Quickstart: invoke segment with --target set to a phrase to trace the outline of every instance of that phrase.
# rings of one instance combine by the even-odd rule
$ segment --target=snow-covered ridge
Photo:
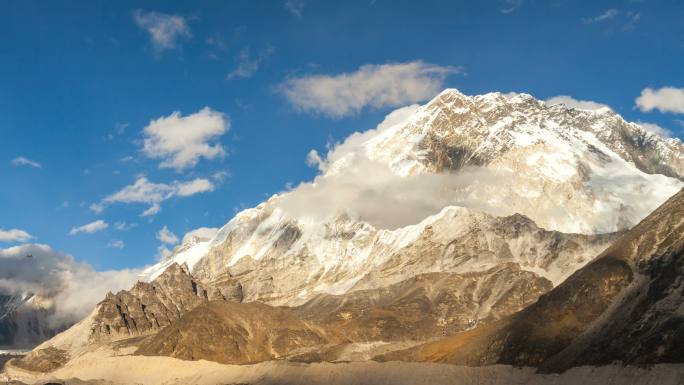
[[[605,248],[608,238],[553,233],[542,229],[588,234],[607,233],[630,228],[683,186],[684,147],[679,140],[661,138],[607,109],[588,111],[557,105],[549,106],[527,94],[507,95],[496,93],[470,97],[455,90],[446,90],[424,106],[409,106],[391,113],[377,128],[352,135],[323,157],[314,154],[322,173],[312,182],[274,196],[258,206],[239,213],[212,237],[178,248],[170,258],[145,271],[152,279],[173,262],[185,264],[199,277],[208,281],[227,274],[241,279],[249,297],[288,305],[320,293],[338,294],[361,288],[378,287],[424,272],[441,271],[465,272],[486,270],[510,261],[557,284]],[[526,229],[519,234],[508,234],[509,227]],[[566,242],[567,250],[556,250],[558,243]],[[518,213],[528,217],[507,217]]]

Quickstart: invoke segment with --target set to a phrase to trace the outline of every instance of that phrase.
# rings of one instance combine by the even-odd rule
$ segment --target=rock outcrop
[[[241,301],[242,297],[239,284],[229,288],[207,287],[194,278],[185,267],[173,263],[161,275],[151,282],[139,282],[130,290],[120,292],[116,294],[109,293],[104,300],[97,305],[97,312],[93,320],[91,339],[96,340],[103,340],[118,339],[155,333],[203,303],[210,300],[229,301]]]

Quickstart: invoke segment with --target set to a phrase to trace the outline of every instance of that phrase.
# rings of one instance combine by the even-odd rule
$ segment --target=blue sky
[[[306,155],[312,148],[324,153],[327,143],[339,141],[353,132],[374,127],[394,108],[425,100],[442,88],[455,87],[468,94],[502,91],[528,92],[541,100],[560,95],[608,105],[629,120],[657,124],[676,137],[684,137],[684,4],[676,0],[612,1],[526,0],[493,1],[322,1],[280,0],[191,2],[13,1],[0,4],[0,178],[0,232],[0,248],[27,242],[43,243],[71,254],[100,270],[140,266],[154,262],[160,242],[156,234],[165,226],[178,237],[200,226],[220,227],[238,210],[252,206],[289,184],[311,179],[317,171],[306,165]],[[145,202],[117,202],[113,195],[136,183],[160,195]],[[359,87],[349,98],[337,103],[343,78]],[[198,128],[194,137],[174,140],[167,135],[172,126],[181,130]],[[397,85],[399,97],[382,98],[387,82]],[[157,203],[160,209],[155,215],[140,216]]]

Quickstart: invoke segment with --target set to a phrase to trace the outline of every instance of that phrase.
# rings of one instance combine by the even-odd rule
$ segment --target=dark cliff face
[[[95,318],[90,337],[93,341],[114,339],[151,334],[170,324],[175,320],[208,300],[231,301],[241,301],[241,290],[237,284],[230,288],[207,287],[194,278],[185,267],[174,264],[162,273],[158,278],[151,282],[139,282],[130,290],[120,292],[116,294],[109,293],[103,301],[98,304]]]
[[[457,334],[439,341],[377,357],[380,361],[393,360],[426,361],[473,365],[507,364],[538,367],[543,371],[562,371],[574,366],[608,364],[619,361],[625,364],[649,364],[665,362],[684,362],[684,191],[683,189],[622,237],[591,263],[578,271],[556,288],[541,297],[536,303],[499,323]]]

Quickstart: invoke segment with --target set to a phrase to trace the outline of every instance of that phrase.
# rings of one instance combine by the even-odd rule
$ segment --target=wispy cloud
[[[582,21],[585,23],[590,24],[603,22],[612,19],[613,19],[621,13],[616,9],[612,8],[611,9],[607,9],[603,11],[599,14],[595,16],[583,18]]]
[[[647,112],[657,110],[663,113],[669,113],[684,114],[684,88],[667,87],[663,87],[658,89],[648,88],[643,89],[640,96],[635,99],[636,106],[642,111]]]
[[[89,234],[102,231],[108,228],[109,226],[105,221],[101,220],[96,220],[96,221],[80,226],[72,228],[69,233],[71,235],[75,235],[84,233]]]
[[[115,222],[114,227],[116,230],[121,231],[125,231],[133,228],[137,226],[137,224],[135,223],[129,223],[125,221],[117,221],[119,222]]]
[[[148,158],[161,159],[160,168],[173,168],[178,171],[195,166],[201,158],[212,159],[224,155],[225,151],[218,139],[230,129],[230,119],[224,114],[206,107],[201,110],[188,116],[183,116],[177,111],[168,116],[159,118],[150,122],[143,130],[143,152]]]
[[[638,12],[627,10],[627,11],[609,8],[594,16],[582,18],[581,21],[586,24],[603,24],[611,22],[613,26],[618,25],[622,25],[622,30],[627,31],[634,29],[637,23],[641,18],[641,14]]]
[[[672,137],[672,131],[654,123],[642,122],[637,122],[639,125],[647,131],[664,138],[668,138]]]
[[[184,182],[180,182],[176,181],[170,184],[158,183],[152,183],[145,177],[141,177],[136,180],[134,184],[126,186],[117,192],[106,197],[101,201],[90,206],[91,210],[98,213],[103,211],[107,206],[117,203],[139,203],[148,204],[149,208],[140,215],[145,216],[151,216],[157,214],[161,209],[161,203],[173,197],[186,197],[200,193],[213,191],[216,187],[208,179],[198,178]]]
[[[357,114],[365,108],[395,107],[425,100],[439,93],[444,87],[444,82],[448,75],[463,72],[461,67],[442,66],[426,63],[422,61],[379,65],[363,65],[357,71],[333,75],[309,75],[287,79],[278,89],[297,110],[322,114],[336,118]]]
[[[6,230],[0,229],[0,242],[25,242],[30,240],[34,238],[31,234],[23,230],[17,229],[12,229]]]
[[[602,109],[611,109],[608,105],[593,101],[587,100],[579,100],[567,95],[559,95],[546,99],[545,102],[548,105],[562,104],[568,107],[579,109],[594,111]]]
[[[122,240],[113,240],[108,243],[107,247],[111,248],[122,249],[125,247],[125,242]]]
[[[255,74],[263,62],[271,56],[274,50],[271,46],[254,57],[250,55],[250,51],[249,48],[243,48],[240,52],[237,58],[237,67],[227,75],[227,79],[230,80],[237,78],[249,78]]]
[[[158,53],[168,50],[178,48],[180,39],[187,39],[192,36],[185,18],[181,16],[154,12],[147,12],[139,9],[133,12],[133,19],[139,27],[147,31],[150,37],[154,50]]]
[[[22,156],[14,158],[11,162],[11,164],[16,167],[23,166],[27,166],[35,168],[42,168],[41,164],[35,161]]]
[[[285,7],[292,15],[296,17],[301,18],[305,5],[305,1],[303,0],[287,0],[285,3]]]
[[[165,226],[157,233],[156,237],[158,240],[165,244],[176,244],[178,241],[178,237]]]
[[[524,5],[525,1],[526,0],[504,0],[503,2],[505,3],[504,7],[501,9],[501,13],[506,14],[512,13]]]

